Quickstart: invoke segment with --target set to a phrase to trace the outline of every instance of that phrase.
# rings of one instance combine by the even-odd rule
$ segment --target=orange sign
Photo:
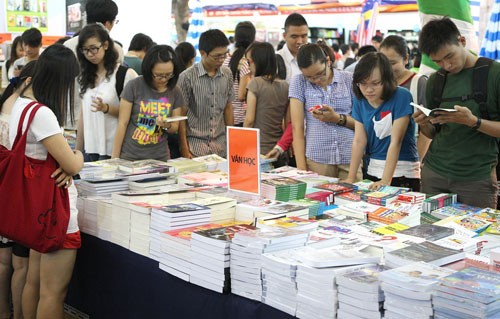
[[[0,43],[7,42],[5,41],[10,41],[12,38],[12,34],[10,33],[0,33]]]
[[[229,178],[228,189],[238,191],[260,195],[260,130],[251,128],[227,127],[227,154]]]

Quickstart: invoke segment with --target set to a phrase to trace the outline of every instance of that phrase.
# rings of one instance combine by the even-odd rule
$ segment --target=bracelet
[[[339,122],[338,120],[337,125],[341,126],[345,126],[347,122],[347,119],[346,115],[342,114],[339,114]]]
[[[105,106],[106,104],[107,108],[105,112],[103,111],[104,114],[107,114],[109,112],[109,108],[110,108],[109,104],[106,103]]]
[[[473,130],[478,130],[481,125],[482,121],[481,117],[477,116],[477,120],[475,124],[470,128]]]

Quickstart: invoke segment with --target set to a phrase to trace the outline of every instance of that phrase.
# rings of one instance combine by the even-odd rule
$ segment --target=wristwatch
[[[477,120],[475,124],[470,128],[473,130],[478,130],[481,125],[482,121],[481,117],[477,116]]]

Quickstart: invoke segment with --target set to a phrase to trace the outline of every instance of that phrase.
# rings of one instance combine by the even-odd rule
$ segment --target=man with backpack
[[[427,105],[431,108],[443,108],[451,111],[437,111],[435,116],[426,116],[420,111],[416,111],[413,116],[416,122],[420,125],[422,133],[433,140],[424,161],[421,175],[422,191],[429,194],[445,193],[458,193],[458,202],[480,207],[496,207],[498,190],[496,172],[498,149],[497,139],[500,135],[500,63],[475,56],[465,47],[466,41],[460,34],[457,27],[448,17],[429,21],[422,29],[419,41],[419,49],[440,66],[441,70],[431,75],[427,83],[426,97]]]

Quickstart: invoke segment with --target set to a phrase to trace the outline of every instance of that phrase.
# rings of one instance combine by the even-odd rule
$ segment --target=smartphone
[[[309,108],[308,109],[309,112],[312,113],[315,111],[323,111],[323,109],[322,105],[317,105],[313,106]]]

